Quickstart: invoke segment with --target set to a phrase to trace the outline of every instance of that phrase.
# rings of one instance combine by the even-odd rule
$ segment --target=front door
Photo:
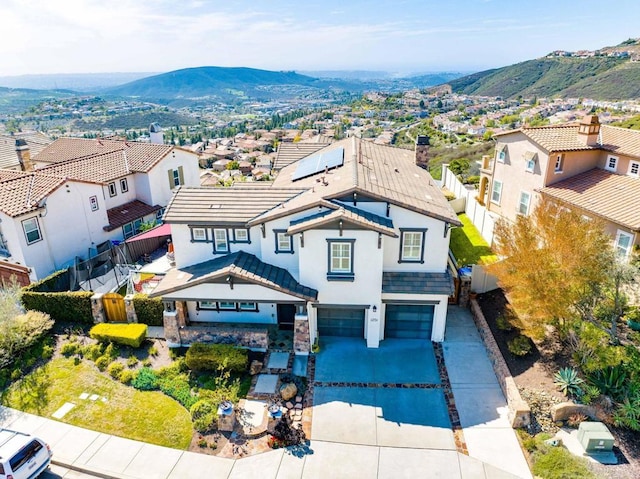
[[[277,315],[278,325],[280,330],[294,330],[294,321],[296,310],[296,306],[292,304],[277,304]]]

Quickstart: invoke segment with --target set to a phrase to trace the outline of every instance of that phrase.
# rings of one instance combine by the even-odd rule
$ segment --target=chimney
[[[28,145],[25,140],[20,138],[21,139],[16,139],[15,145],[16,151],[18,158],[22,171],[33,171],[34,167],[30,157],[30,150]]]
[[[429,157],[429,137],[425,135],[418,135],[416,140],[415,149],[415,161],[416,165],[422,167],[420,168],[428,169]]]
[[[580,121],[578,133],[578,141],[586,145],[591,146],[597,146],[600,129],[600,124],[599,119],[597,115],[587,115]]]
[[[150,139],[150,143],[157,144],[164,144],[164,137],[162,129],[158,123],[155,122],[150,125],[149,129]]]

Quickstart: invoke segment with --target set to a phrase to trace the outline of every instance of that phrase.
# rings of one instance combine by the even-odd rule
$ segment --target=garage
[[[431,339],[435,307],[434,305],[412,304],[387,304],[385,315],[385,338],[392,338]]]
[[[320,337],[325,336],[332,336],[355,337],[364,338],[364,326],[365,310],[353,308],[317,308],[317,324]]]

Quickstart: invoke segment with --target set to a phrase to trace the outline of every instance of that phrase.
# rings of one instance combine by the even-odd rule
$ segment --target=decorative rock
[[[300,404],[296,404],[294,408],[296,409],[294,410],[302,410],[302,405]]]
[[[295,401],[296,399],[296,403],[301,403],[303,398],[301,397],[303,396],[297,395]]]
[[[280,394],[282,398],[286,401],[290,400],[292,398],[297,394],[297,388],[295,384],[293,383],[284,383],[280,388]]]
[[[259,373],[262,369],[263,365],[263,363],[257,360],[253,360],[251,363],[250,368],[250,373],[251,375],[255,375]]]
[[[572,414],[583,414],[591,418],[595,418],[595,412],[593,408],[589,406],[580,404],[576,404],[572,402],[565,402],[551,406],[551,417],[554,422],[567,420]]]

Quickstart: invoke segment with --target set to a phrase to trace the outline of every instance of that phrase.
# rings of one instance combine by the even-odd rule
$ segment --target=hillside
[[[640,64],[631,62],[627,59],[612,57],[595,56],[586,58],[576,57],[548,57],[532,60],[501,68],[478,73],[449,82],[454,92],[467,94],[511,98],[519,96],[528,97],[540,96],[545,97],[585,97],[601,99],[625,99],[638,97],[640,86]],[[624,79],[613,81],[620,74]],[[621,89],[619,84],[626,81],[625,87]]]
[[[23,88],[10,88],[0,87],[0,113],[17,113],[25,111],[30,107],[37,104],[47,98],[68,98],[73,96],[74,92],[63,90],[35,90]]]

